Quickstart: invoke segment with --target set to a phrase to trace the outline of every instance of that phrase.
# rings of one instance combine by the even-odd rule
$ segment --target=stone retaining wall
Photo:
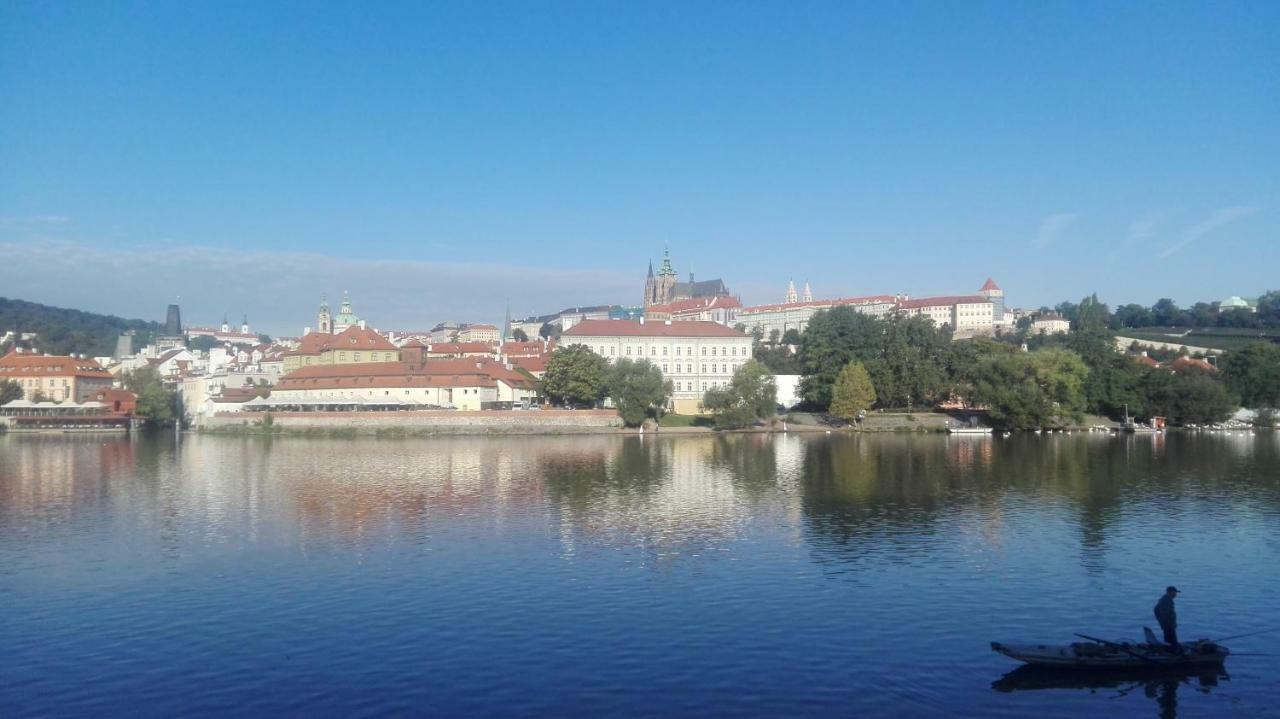
[[[271,412],[273,431],[290,432],[336,431],[364,433],[402,432],[412,434],[525,434],[615,432],[623,427],[621,419],[614,410],[574,410],[496,411],[399,411],[377,412]],[[261,423],[268,413],[231,412],[214,414],[203,422],[201,428],[213,431],[263,430]]]

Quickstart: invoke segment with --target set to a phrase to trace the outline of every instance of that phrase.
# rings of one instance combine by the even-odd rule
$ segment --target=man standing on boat
[[[1175,587],[1170,585],[1154,607],[1154,614],[1163,632],[1164,640],[1175,654],[1180,654],[1182,649],[1178,641],[1176,632],[1177,622],[1174,600],[1179,592]]]

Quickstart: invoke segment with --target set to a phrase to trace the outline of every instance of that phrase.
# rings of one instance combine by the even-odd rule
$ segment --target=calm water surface
[[[0,435],[0,710],[3,716],[114,715],[744,716],[1280,716],[1280,658],[1239,656],[1228,661],[1229,678],[1141,684],[992,688],[1015,664],[989,650],[990,640],[1070,640],[1072,631],[1138,638],[1164,585],[1176,583],[1183,636],[1222,636],[1280,624],[1280,433],[1119,437],[1087,435],[997,438],[799,436],[488,438],[417,440],[184,437],[122,438]],[[1280,653],[1280,633],[1230,643],[1235,652]]]

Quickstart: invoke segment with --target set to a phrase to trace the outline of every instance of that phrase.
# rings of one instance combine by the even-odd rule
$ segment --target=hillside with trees
[[[123,318],[71,309],[55,307],[27,301],[0,297],[0,335],[12,330],[17,337],[21,333],[36,333],[37,337],[30,345],[42,352],[60,355],[75,353],[96,356],[111,355],[115,350],[117,338],[123,331],[132,330],[137,334],[134,343],[136,349],[163,332],[163,323]],[[0,353],[7,352],[14,343],[12,339],[8,344],[0,347]]]

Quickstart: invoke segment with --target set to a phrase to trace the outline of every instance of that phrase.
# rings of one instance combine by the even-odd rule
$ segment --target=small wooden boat
[[[1218,666],[1223,664],[1230,652],[1226,647],[1206,639],[1181,644],[1182,653],[1174,653],[1168,645],[1155,641],[1152,635],[1145,643],[1112,642],[1094,639],[1062,645],[1042,644],[1009,644],[992,641],[991,646],[994,651],[1027,664],[1037,666],[1065,668],[1113,669],[1183,669]]]
[[[948,433],[953,434],[962,434],[985,435],[992,433],[992,428],[986,427],[948,427]]]

